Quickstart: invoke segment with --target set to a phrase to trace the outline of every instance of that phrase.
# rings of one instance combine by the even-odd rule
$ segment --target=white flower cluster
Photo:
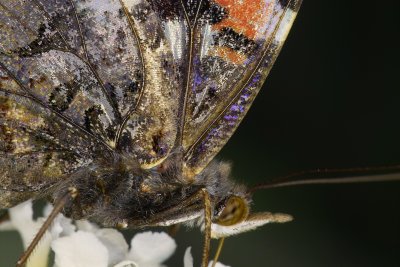
[[[28,262],[27,267],[41,267],[49,265],[48,261],[51,248],[55,254],[54,267],[163,267],[162,263],[170,257],[174,252],[177,246],[175,241],[165,233],[149,232],[145,232],[137,234],[131,240],[130,248],[122,234],[118,230],[107,228],[100,228],[96,225],[85,220],[73,222],[59,213],[51,228],[41,241]],[[16,230],[20,233],[25,248],[27,247],[46,218],[39,218],[33,221],[32,201],[27,201],[13,208],[9,209],[10,220],[0,225],[0,230]],[[183,267],[193,267],[193,260],[189,246],[184,254]],[[45,209],[44,213],[47,217],[51,210],[51,206],[49,205]],[[216,267],[229,267],[217,262]]]

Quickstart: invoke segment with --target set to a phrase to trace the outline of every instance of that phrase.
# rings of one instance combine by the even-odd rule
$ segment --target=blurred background
[[[400,84],[399,80],[400,72],[400,1],[327,1],[305,0],[285,45],[265,85],[242,124],[217,158],[233,162],[233,175],[236,180],[251,185],[279,176],[303,170],[318,168],[338,168],[400,164]],[[400,266],[400,182],[381,182],[383,183],[302,186],[261,191],[254,196],[253,210],[290,213],[295,218],[293,222],[279,225],[268,225],[258,230],[227,239],[220,260],[231,267],[298,266]],[[167,265],[174,267],[182,266],[184,250],[191,245],[196,267],[200,265],[202,237],[197,229],[189,230],[182,229],[177,236],[178,250]],[[0,266],[11,266],[20,253],[20,246],[14,233],[0,232]]]

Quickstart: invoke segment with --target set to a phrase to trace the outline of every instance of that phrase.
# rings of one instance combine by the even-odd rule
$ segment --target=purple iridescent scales
[[[203,113],[207,114],[202,122],[196,123],[198,118],[187,117],[187,125],[191,126],[186,129],[189,141],[185,161],[189,173],[198,174],[210,162],[231,136],[247,112],[268,74],[283,44],[299,8],[301,1],[263,1],[264,6],[269,7],[269,13],[265,14],[266,19],[262,21],[265,25],[256,25],[265,29],[265,35],[259,35],[252,41],[256,44],[250,53],[241,52],[239,47],[230,44],[242,58],[233,57],[230,53],[220,54],[211,59],[214,65],[224,56],[224,63],[231,75],[225,78],[225,86],[215,91],[215,87],[203,85],[211,80],[213,84],[218,84],[218,80],[226,75],[223,68],[211,77],[202,80],[203,84],[199,83],[198,73],[194,73],[194,81],[189,109],[193,106],[191,114],[199,113],[196,109],[200,109],[201,105],[209,107]],[[204,90],[214,90],[211,95],[215,98],[208,101],[197,101],[196,87],[200,87]],[[210,58],[203,62],[195,62],[198,66],[193,69],[201,71],[203,65],[209,64]],[[244,44],[243,35],[234,35]],[[255,6],[260,4],[250,0]],[[232,42],[234,38],[224,38]],[[220,1],[233,3],[236,1]]]
[[[283,43],[300,5],[300,0],[196,0],[186,1],[164,0],[51,0],[0,0],[0,59],[0,168],[10,172],[2,176],[1,185],[12,184],[9,173],[17,170],[15,166],[28,160],[37,173],[44,173],[45,180],[35,180],[27,168],[20,171],[21,183],[13,185],[15,189],[28,185],[33,191],[68,178],[71,173],[99,158],[109,157],[107,152],[129,155],[144,168],[155,167],[176,151],[183,150],[175,145],[182,145],[184,154],[183,163],[184,173],[191,177],[202,171],[229,139],[249,108],[268,73]],[[176,141],[181,133],[182,143]],[[177,129],[181,123],[184,129]]]

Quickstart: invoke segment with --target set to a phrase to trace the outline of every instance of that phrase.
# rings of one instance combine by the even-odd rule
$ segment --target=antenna
[[[324,184],[333,184],[356,183],[373,182],[396,181],[400,181],[400,165],[392,165],[390,166],[360,167],[354,168],[336,168],[338,169],[321,168],[296,172],[288,175],[275,178],[270,181],[256,185],[250,188],[248,192],[251,193],[263,189],[301,185]]]

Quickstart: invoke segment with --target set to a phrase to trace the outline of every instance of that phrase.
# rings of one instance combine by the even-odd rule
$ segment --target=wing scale
[[[233,133],[248,110],[262,85],[278,54],[300,6],[301,1],[236,1],[217,1],[213,3],[220,3],[219,16],[212,19],[207,18],[197,29],[197,45],[191,80],[192,86],[188,96],[184,133],[185,162],[186,172],[190,175],[199,174],[224,145]],[[265,14],[258,16],[249,5],[261,9]],[[253,16],[257,27],[248,23],[247,19],[251,20],[248,16]],[[236,10],[232,6],[241,2],[246,2]],[[234,13],[237,17],[231,22],[233,15],[228,12]]]

